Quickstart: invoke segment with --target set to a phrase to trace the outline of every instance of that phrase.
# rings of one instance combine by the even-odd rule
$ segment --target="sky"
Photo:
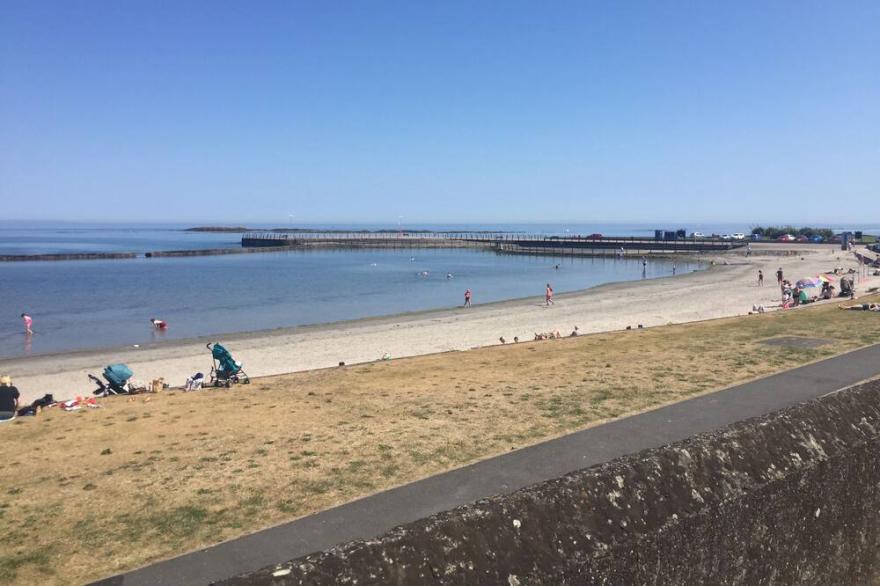
[[[92,221],[303,222],[645,222],[658,221],[840,223],[880,219],[880,1],[577,2],[299,2],[4,0],[0,9],[0,219],[57,219]]]

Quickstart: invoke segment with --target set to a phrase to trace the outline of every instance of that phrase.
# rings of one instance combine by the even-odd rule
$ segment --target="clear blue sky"
[[[880,197],[880,2],[539,2],[180,2],[3,0],[0,9],[0,217],[32,219],[227,221],[286,221],[292,212],[298,222],[406,222],[617,221],[758,221],[828,222],[877,221]]]

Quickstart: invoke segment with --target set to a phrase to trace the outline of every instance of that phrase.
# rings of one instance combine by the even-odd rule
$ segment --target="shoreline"
[[[722,256],[729,264],[719,264],[685,274],[643,280],[606,283],[583,290],[556,294],[554,307],[546,308],[541,297],[518,298],[477,305],[472,308],[451,307],[325,323],[197,337],[144,344],[139,347],[115,346],[0,360],[0,372],[11,375],[25,403],[50,392],[59,400],[92,392],[87,373],[99,374],[108,363],[124,362],[134,370],[134,380],[145,381],[162,376],[170,386],[180,386],[193,372],[209,373],[212,359],[204,344],[220,340],[252,377],[273,375],[380,360],[386,353],[394,358],[453,351],[500,344],[499,339],[530,341],[535,332],[558,331],[566,337],[576,324],[583,335],[623,329],[699,321],[748,314],[754,304],[774,307],[779,296],[773,273],[780,264],[790,277],[799,278],[840,267],[856,267],[853,257],[825,247],[800,257]],[[856,290],[861,293],[880,284],[880,277],[866,277]],[[765,272],[765,286],[759,289],[754,276],[759,268]]]
[[[264,339],[322,331],[327,332],[363,326],[375,326],[405,323],[429,318],[436,319],[474,314],[495,309],[520,307],[524,304],[544,305],[544,297],[538,295],[478,303],[467,309],[460,305],[456,306],[425,309],[331,321],[272,328],[200,335],[164,341],[142,342],[136,346],[132,344],[99,346],[34,354],[27,356],[0,358],[0,372],[8,365],[22,361],[54,358],[59,359],[97,354],[117,353],[136,353],[152,350],[177,348],[217,341],[223,343]],[[673,279],[683,279],[694,274],[724,269],[726,265],[716,265],[684,273],[646,279],[614,281],[572,291],[554,293],[554,300],[578,298],[613,287],[624,287]],[[726,267],[740,266],[736,262]],[[675,260],[680,257],[669,256]]]

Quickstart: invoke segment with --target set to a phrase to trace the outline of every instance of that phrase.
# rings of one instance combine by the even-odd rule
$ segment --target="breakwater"
[[[137,258],[137,253],[129,252],[114,252],[112,253],[74,253],[52,254],[22,255],[0,255],[0,262],[50,261],[83,260],[127,259]]]
[[[302,250],[334,248],[368,249],[432,248],[437,249],[470,248],[491,250],[499,253],[512,254],[564,256],[584,256],[659,255],[724,252],[746,246],[744,241],[697,239],[676,239],[670,240],[629,237],[614,237],[610,238],[574,236],[563,237],[509,233],[388,233],[382,232],[316,233],[252,232],[242,235],[240,247],[208,248],[144,252],[67,253],[28,255],[0,255],[0,262],[95,260],[208,256],[286,251],[294,248]]]
[[[746,246],[747,242],[741,241],[702,239],[661,239],[655,238],[583,236],[552,236],[509,233],[401,233],[397,234],[377,233],[299,233],[253,232],[242,235],[242,247],[273,247],[284,246],[302,248],[450,248],[462,247],[484,248],[507,254],[534,254],[568,256],[601,256],[702,253],[723,252]]]
[[[316,584],[567,584],[876,584],[880,578],[880,417],[880,381],[872,381],[788,409],[580,471],[503,496],[489,498],[397,528],[375,539],[351,542],[283,564],[220,582],[228,586]]]
[[[188,257],[242,254],[290,251],[290,247],[286,246],[269,247],[263,246],[255,248],[225,248],[160,251],[140,253],[130,252],[98,253],[77,253],[55,254],[25,255],[0,255],[0,262],[56,261],[97,260],[106,260],[148,258]]]
[[[143,255],[146,258],[181,257],[204,256],[211,256],[237,254],[243,254],[273,252],[284,251],[289,251],[291,248],[284,246],[278,246],[274,247],[253,247],[231,248],[209,249],[194,249],[188,250],[166,251],[148,252]]]

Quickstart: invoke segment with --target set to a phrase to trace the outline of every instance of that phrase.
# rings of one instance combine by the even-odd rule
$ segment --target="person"
[[[19,407],[19,402],[20,394],[18,389],[12,385],[12,379],[5,375],[0,378],[0,421],[12,419],[14,418]]]
[[[644,256],[643,255],[641,261],[642,259],[643,271],[647,270],[646,269],[647,261],[647,258]]]
[[[672,275],[675,276],[676,272],[676,265],[673,261],[672,266]]]
[[[22,313],[21,318],[25,327],[25,334],[29,335],[33,334],[32,328],[33,320],[30,315],[26,313]]]
[[[750,256],[751,252],[751,246],[749,242],[747,245],[746,257]]]
[[[777,279],[778,284],[781,286],[783,282],[783,270],[780,266],[776,273]]]
[[[452,273],[447,273],[446,278],[448,280],[453,278],[453,277]]]
[[[834,295],[834,286],[827,282],[823,284],[821,295],[821,298],[825,300],[830,300]]]
[[[553,305],[553,290],[550,284],[547,282],[545,293],[545,302],[546,306]]]
[[[799,292],[798,301],[798,305],[803,304],[805,304],[811,302],[811,300],[806,290],[807,289],[801,289]]]
[[[464,294],[464,307],[471,307],[471,303],[472,293],[470,289],[467,289]]]
[[[880,312],[880,304],[873,303],[869,304],[866,303],[864,304],[849,306],[838,305],[839,309],[847,310],[864,311],[871,311]]]
[[[763,274],[762,270],[759,269],[758,272],[758,283],[759,287],[762,287],[763,285]]]
[[[559,270],[560,266],[561,265],[557,264],[555,266],[555,270]]]
[[[155,328],[160,330],[164,330],[168,328],[168,324],[164,321],[156,318],[151,318],[150,321]]]

